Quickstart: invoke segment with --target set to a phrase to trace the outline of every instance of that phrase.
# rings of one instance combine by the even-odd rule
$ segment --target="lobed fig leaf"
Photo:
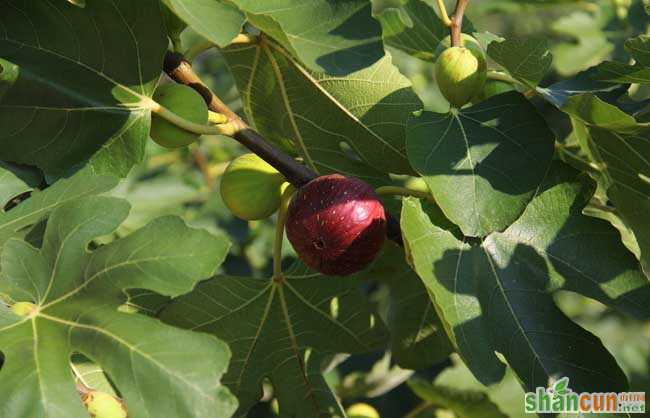
[[[302,261],[315,270],[329,275],[346,276],[361,270],[374,260],[384,243],[386,234],[386,218],[383,206],[371,186],[358,179],[335,174],[316,178],[300,189],[294,197],[289,207],[286,226],[287,236]]]
[[[166,84],[157,88],[154,94],[153,99],[161,105],[181,117],[191,122],[204,125],[208,123],[208,109],[206,104],[201,95],[189,86],[178,84]],[[167,148],[177,148],[186,146],[197,140],[200,135],[185,130],[162,118],[154,113],[152,117],[150,136],[157,144]]]
[[[487,67],[485,59],[483,55],[475,54],[472,49],[464,47],[452,47],[445,50],[439,57],[435,66],[435,74],[438,85],[443,96],[454,106],[459,108],[465,105],[477,94],[481,91],[486,80],[487,72]]]
[[[127,411],[124,405],[117,399],[113,396],[107,393],[99,391],[90,391],[84,399],[84,404],[88,410],[92,418],[127,418]]]
[[[286,180],[278,171],[255,154],[249,153],[234,159],[227,168],[221,179],[221,195],[226,205],[235,216],[245,220],[257,220],[264,219],[272,215],[279,208],[282,192],[282,185]]]

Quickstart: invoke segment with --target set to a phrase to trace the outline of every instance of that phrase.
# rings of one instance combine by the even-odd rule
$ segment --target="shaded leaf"
[[[370,66],[384,55],[380,24],[371,17],[371,3],[366,0],[341,0],[337,1],[325,0],[230,0],[246,13],[250,22],[272,37],[312,70],[335,75],[346,75]]]
[[[453,348],[436,313],[428,293],[417,275],[405,261],[403,249],[390,242],[385,245],[383,253],[373,265],[362,273],[364,277],[386,283],[390,290],[390,298],[391,302],[388,321],[391,339],[391,351],[393,361],[403,368],[416,370],[425,368],[443,361],[451,354]]]
[[[408,174],[411,170],[406,158],[404,128],[408,115],[421,107],[421,103],[411,88],[410,82],[392,64],[389,55],[370,67],[342,78],[309,71],[274,42],[266,39],[259,44],[242,47],[232,47],[225,50],[225,55],[235,76],[249,121],[265,137],[302,157],[306,165],[320,173],[339,172],[356,176],[370,182],[384,179],[385,175],[382,171]]]
[[[483,418],[507,418],[507,415],[500,411],[497,405],[493,403],[485,393],[478,391],[460,389],[453,387],[430,383],[417,378],[409,381],[408,385],[414,393],[431,405],[446,410],[452,411],[457,418],[473,418],[479,416]]]
[[[240,407],[236,416],[243,416],[260,399],[263,379],[268,378],[273,386],[282,416],[300,417],[343,416],[341,408],[322,376],[321,366],[326,355],[340,352],[359,353],[379,348],[386,338],[386,331],[380,319],[372,312],[368,303],[347,279],[322,276],[311,272],[300,264],[285,274],[285,281],[220,276],[200,284],[195,291],[176,300],[162,312],[162,317],[165,321],[182,327],[214,334],[228,343],[233,353],[231,365],[223,381],[239,399]]]
[[[386,45],[402,50],[411,55],[424,60],[431,61],[436,59],[435,52],[442,40],[449,35],[449,28],[443,24],[431,5],[422,0],[409,0],[399,7],[392,7],[384,9],[381,13],[376,16],[381,24],[383,31],[383,38]],[[463,27],[463,32],[468,33],[472,32],[473,26],[464,18]]]
[[[605,162],[602,166],[609,183],[607,193],[621,215],[634,233],[641,253],[640,259],[646,273],[650,277],[650,218],[648,214],[650,210],[650,128],[640,128],[637,132],[627,133],[620,133],[613,131],[595,127],[588,130],[600,161]]]
[[[641,253],[640,259],[646,274],[650,275],[650,218],[646,215],[650,209],[650,150],[650,128],[645,124],[638,123],[632,116],[591,94],[586,94],[570,97],[562,109],[586,125],[589,137],[586,144],[593,158],[599,165],[604,176],[607,194],[628,226],[633,231]]]
[[[0,21],[3,31],[0,37],[1,67],[8,65],[16,76],[9,80],[10,86],[0,98],[0,125],[4,127],[0,137],[0,159],[39,166],[48,174],[59,175],[88,160],[96,171],[124,176],[133,165],[142,159],[149,129],[150,117],[147,101],[152,94],[161,71],[162,61],[168,42],[163,33],[159,3],[155,0],[98,0],[90,2],[82,9],[64,1],[46,2],[30,2],[7,0]]]
[[[493,42],[488,45],[487,54],[496,62],[509,72],[511,76],[534,88],[539,84],[550,68],[553,58],[548,49],[548,44],[546,40],[542,38],[533,38],[521,39],[513,38],[500,42]]]
[[[21,240],[10,239],[2,251],[2,276],[0,291],[10,302],[29,301],[38,305],[35,314],[24,317],[0,315],[0,348],[5,356],[5,363],[0,373],[0,402],[6,415],[23,417],[42,416],[68,418],[87,417],[88,413],[82,405],[69,366],[71,353],[80,353],[95,361],[110,377],[124,399],[131,418],[165,416],[171,409],[184,416],[230,416],[237,402],[219,382],[229,360],[229,352],[225,344],[212,337],[173,328],[143,315],[121,313],[117,309],[126,299],[124,291],[130,288],[144,288],[169,296],[175,296],[188,291],[200,280],[212,274],[226,255],[229,244],[203,231],[190,229],[178,218],[160,218],[137,232],[91,252],[87,250],[90,239],[112,232],[127,215],[129,207],[125,201],[107,197],[87,197],[58,207],[48,219],[42,248],[38,249]]]
[[[598,73],[597,78],[600,80],[616,83],[629,83],[650,84],[650,37],[643,35],[626,41],[625,46],[626,50],[633,56],[636,61],[635,65],[631,65],[624,63],[613,61],[606,61],[597,66]]]
[[[551,170],[547,180],[519,220],[502,233],[493,233],[479,245],[469,246],[450,237],[425,218],[416,200],[409,199],[405,201],[402,219],[404,236],[418,273],[432,293],[432,299],[441,312],[441,319],[448,324],[447,331],[458,346],[462,357],[479,380],[486,381],[485,363],[474,361],[479,346],[487,354],[495,350],[503,355],[528,390],[540,386],[545,387],[550,377],[568,376],[574,390],[623,390],[627,385],[625,376],[598,339],[569,320],[554,304],[551,293],[561,289],[573,291],[598,300],[616,309],[641,318],[650,318],[650,283],[641,272],[637,262],[621,243],[617,231],[607,222],[582,215],[581,211],[593,192],[593,184],[585,177],[558,163]],[[459,321],[458,311],[466,316],[465,321]],[[469,305],[474,315],[467,315]]]
[[[222,47],[226,46],[240,33],[245,20],[244,14],[236,7],[229,3],[219,0],[163,0],[173,13],[174,13],[198,33],[210,41]]]
[[[407,148],[411,163],[428,184],[437,203],[448,218],[460,227],[463,233],[470,236],[483,236],[495,231],[504,229],[520,215],[542,180],[552,157],[554,136],[532,105],[519,93],[511,92],[493,97],[475,106],[446,114],[426,112],[409,120],[407,134],[408,139]]]

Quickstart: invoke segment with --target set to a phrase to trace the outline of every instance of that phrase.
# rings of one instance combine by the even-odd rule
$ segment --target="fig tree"
[[[469,48],[460,46],[446,49],[438,58],[435,67],[435,74],[438,85],[443,96],[454,106],[459,108],[466,104],[477,94],[481,91],[485,82],[487,74],[487,67],[485,59],[481,50],[480,55],[475,53]]]
[[[245,220],[258,220],[267,218],[279,208],[282,191],[282,185],[286,180],[278,171],[255,154],[249,153],[241,156],[233,160],[226,169],[221,179],[221,195],[226,205],[235,216]]]
[[[99,391],[91,391],[85,395],[83,401],[89,413],[92,418],[127,418],[127,412],[123,404],[113,396],[107,393]]]
[[[382,247],[386,234],[386,218],[383,206],[372,187],[364,182],[356,178],[335,174],[316,178],[300,189],[294,196],[289,206],[286,225],[287,236],[302,261],[312,268],[327,275],[346,276],[361,270],[373,260]]]
[[[166,84],[157,88],[154,94],[153,99],[161,105],[181,117],[191,122],[203,125],[207,124],[208,120],[208,109],[204,100],[200,94],[190,87],[180,84]],[[167,148],[176,148],[186,146],[198,139],[200,135],[185,130],[177,126],[154,113],[152,117],[150,135],[153,140],[160,145]]]
[[[11,305],[11,311],[15,314],[22,317],[30,315],[37,311],[38,307],[34,303],[28,302],[18,302]]]

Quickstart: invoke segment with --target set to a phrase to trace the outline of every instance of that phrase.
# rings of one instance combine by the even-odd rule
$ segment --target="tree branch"
[[[465,11],[469,3],[469,0],[458,0],[456,6],[453,16],[451,18],[450,35],[451,33],[451,47],[461,46],[461,39],[462,25]]]
[[[204,99],[210,111],[222,114],[228,118],[230,126],[234,129],[233,138],[278,170],[294,187],[299,188],[318,176],[313,170],[299,163],[295,159],[264,139],[259,133],[249,127],[247,123],[234,112],[202,82],[189,63],[182,54],[175,52],[167,52],[163,65],[165,73],[172,79],[178,83],[190,86],[198,92]],[[387,232],[388,238],[397,243],[403,245],[399,222],[389,214],[387,214],[388,227]]]

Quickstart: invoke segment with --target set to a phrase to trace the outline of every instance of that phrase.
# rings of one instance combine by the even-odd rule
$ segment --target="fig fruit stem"
[[[203,125],[192,122],[176,114],[163,106],[152,100],[151,110],[159,116],[179,127],[190,132],[202,135],[221,135],[232,136],[236,128],[228,122],[226,123],[221,123],[217,125]]]
[[[209,110],[223,114],[229,118],[229,124],[234,130],[233,138],[278,170],[294,187],[299,188],[318,176],[314,171],[298,162],[291,156],[279,149],[268,141],[257,132],[249,127],[247,123],[234,112],[204,84],[192,68],[191,64],[186,60],[182,54],[167,51],[164,61],[163,66],[165,72],[170,78],[178,83],[190,86],[200,93],[206,102]],[[399,245],[403,246],[401,231],[399,221],[388,214],[387,219],[387,237]],[[257,37],[249,37],[250,42],[256,42]]]
[[[450,30],[451,40],[451,47],[458,47],[462,46],[461,39],[462,25],[465,11],[469,3],[469,0],[457,0],[456,7],[454,13],[450,20],[451,20]]]
[[[439,9],[440,13],[440,17],[443,22],[444,26],[450,27],[452,26],[452,22],[448,15],[444,1],[445,0],[437,0],[437,5]]]
[[[209,111],[208,114],[208,121],[212,124],[225,124],[229,122],[229,120],[227,116],[217,112]]]
[[[487,75],[488,79],[506,82],[512,84],[522,84],[521,82],[515,79],[509,75],[503,72],[497,71],[488,71]]]
[[[292,196],[296,189],[291,185],[290,185],[284,189],[281,199],[280,206],[277,213],[277,218],[274,242],[273,247],[273,280],[278,281],[283,281],[282,264],[282,251],[284,236],[284,230],[287,218],[289,204]]]
[[[375,190],[378,195],[401,196],[410,196],[422,199],[425,199],[429,201],[434,202],[433,196],[429,193],[404,187],[394,186],[381,186]]]

